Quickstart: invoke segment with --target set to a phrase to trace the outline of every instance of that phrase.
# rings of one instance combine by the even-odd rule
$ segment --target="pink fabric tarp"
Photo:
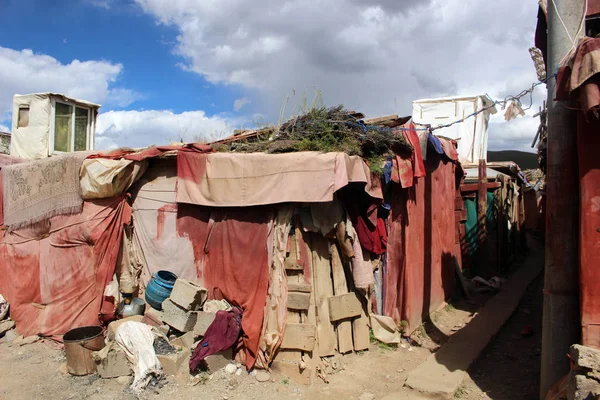
[[[336,191],[352,182],[361,182],[366,184],[365,190],[373,197],[382,198],[381,188],[376,182],[372,182],[369,168],[360,157],[339,153],[327,153],[305,152],[281,154],[247,153],[222,153],[206,154],[187,152],[178,152],[178,161],[177,202],[209,206],[225,206],[230,207],[263,205],[290,202],[333,202],[333,196]]]
[[[112,278],[117,260],[124,224],[130,221],[130,208],[123,197],[84,202],[81,214],[54,217],[25,229],[16,230],[10,233],[3,231],[0,242],[0,291],[11,304],[10,313],[11,319],[15,320],[20,334],[27,336],[37,334],[44,336],[61,335],[75,327],[100,324],[100,315],[114,313],[114,305],[109,301],[104,301],[104,289]]]

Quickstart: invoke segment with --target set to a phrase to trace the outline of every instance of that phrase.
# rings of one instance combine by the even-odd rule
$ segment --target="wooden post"
[[[477,259],[478,263],[478,268],[482,268],[486,265],[487,257],[487,225],[486,227],[487,219],[487,184],[486,161],[482,159],[483,160],[479,160],[478,171],[478,185],[477,208],[477,219],[478,255]]]
[[[557,70],[563,58],[586,30],[579,29],[586,13],[584,0],[553,0],[548,7],[548,54],[547,58],[548,92],[548,113],[546,209],[546,243],[545,262],[541,377],[540,398],[545,398],[549,388],[569,371],[569,360],[567,356],[570,345],[579,341],[581,321],[579,314],[579,275],[578,271],[579,253],[579,193],[577,143],[577,122],[576,113],[573,109],[555,101],[556,87],[556,79],[552,76]]]

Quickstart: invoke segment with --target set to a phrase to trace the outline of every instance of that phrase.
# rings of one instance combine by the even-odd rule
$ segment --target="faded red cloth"
[[[88,325],[97,325],[101,322],[98,315],[114,315],[114,305],[104,297],[105,287],[113,277],[123,234],[123,225],[131,220],[131,210],[124,197],[84,201],[82,212],[74,215],[58,216],[23,229],[16,230],[10,233],[3,231],[0,238],[0,291],[10,304],[10,317],[15,321],[20,334],[26,336],[38,334],[44,336],[61,335],[73,328]]]
[[[414,174],[411,156],[405,155],[401,156],[397,154],[392,160],[392,167],[391,180],[396,183],[400,183],[403,188],[408,188],[413,186],[414,182]]]
[[[405,129],[403,130],[404,136],[407,141],[413,147],[413,151],[411,159],[413,166],[414,177],[419,178],[426,176],[426,172],[424,164],[420,142],[415,126],[411,121],[408,125],[405,125]]]
[[[372,225],[368,219],[361,216],[359,216],[356,221],[356,231],[362,248],[378,255],[384,254],[387,246],[387,234],[384,220],[378,217],[376,225]]]
[[[597,155],[597,150],[600,146],[600,120],[591,115],[587,118],[580,112],[578,116],[578,149],[580,206],[579,217],[579,260],[580,264],[579,273],[582,334],[582,345],[600,349],[600,271],[598,267],[600,263],[600,235],[598,231],[600,224],[600,159]]]
[[[230,312],[218,310],[214,320],[208,328],[202,340],[196,347],[189,362],[189,368],[191,373],[195,372],[199,367],[207,356],[218,353],[220,351],[233,347],[237,342],[241,332],[241,322],[242,318],[240,310],[236,307]]]
[[[203,153],[213,152],[214,150],[211,146],[199,143],[190,143],[179,146],[157,146],[151,147],[140,152],[137,152],[132,149],[117,149],[110,152],[93,154],[87,157],[89,159],[98,158],[119,159],[123,159],[135,161],[141,161],[150,158],[156,157],[170,151],[186,152]]]
[[[366,250],[377,255],[385,254],[387,243],[387,232],[384,220],[378,216],[379,201],[367,196],[362,196],[358,197],[355,193],[349,190],[344,190],[338,193],[340,200],[344,203],[351,221],[356,231],[361,247]]]
[[[455,242],[456,232],[455,207],[456,184],[456,164],[447,160],[445,156],[430,152],[425,163],[428,173],[426,177],[417,180],[414,187],[409,189],[402,189],[397,185],[393,187],[389,202],[392,208],[388,221],[387,263],[383,279],[384,289],[384,314],[393,318],[397,322],[408,321],[407,332],[411,332],[422,322],[422,318],[438,308],[452,293],[454,286],[454,257],[460,257],[460,248]]]
[[[269,269],[267,249],[267,242],[269,227],[273,217],[273,210],[269,207],[247,207],[243,208],[229,208],[213,209],[208,227],[208,234],[205,247],[204,283],[209,291],[209,298],[218,299],[225,299],[243,310],[242,327],[244,334],[243,338],[247,357],[247,368],[251,369],[255,362],[262,330],[263,315],[266,302],[269,276]]]
[[[556,101],[578,100],[582,109],[586,113],[591,109],[600,106],[600,78],[598,74],[600,71],[600,39],[587,37],[580,39],[574,56],[569,65],[559,69],[557,79]]]

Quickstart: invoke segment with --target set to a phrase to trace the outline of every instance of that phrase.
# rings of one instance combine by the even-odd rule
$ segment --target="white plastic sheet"
[[[459,160],[463,163],[477,163],[479,159],[487,160],[488,130],[489,115],[497,112],[491,99],[486,96],[474,96],[472,97],[450,98],[419,100],[413,102],[413,121],[417,124],[427,124],[433,127],[449,124],[463,119],[465,120],[448,127],[435,130],[435,135],[457,141],[458,145]],[[475,116],[467,117],[473,113],[485,109]]]
[[[134,380],[131,386],[132,391],[139,392],[146,387],[152,378],[162,376],[163,372],[161,364],[155,353],[153,345],[155,336],[150,326],[139,322],[129,321],[120,325],[116,333],[115,340],[125,352],[130,362],[132,363],[134,372]]]

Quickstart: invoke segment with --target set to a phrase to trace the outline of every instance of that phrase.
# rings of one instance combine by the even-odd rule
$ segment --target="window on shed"
[[[54,151],[66,152],[71,151],[72,125],[73,106],[66,104],[57,102],[55,108]]]
[[[28,126],[29,122],[29,106],[25,106],[27,107],[19,107],[18,114],[18,120],[17,127],[19,128],[23,128]]]
[[[84,108],[76,107],[75,116],[75,126],[74,149],[76,151],[85,151],[87,148],[87,139],[89,116],[89,110]]]
[[[91,109],[61,102],[56,101],[54,112],[54,131],[53,133],[54,141],[53,152],[59,152],[84,151],[88,149],[89,137],[91,130]]]

